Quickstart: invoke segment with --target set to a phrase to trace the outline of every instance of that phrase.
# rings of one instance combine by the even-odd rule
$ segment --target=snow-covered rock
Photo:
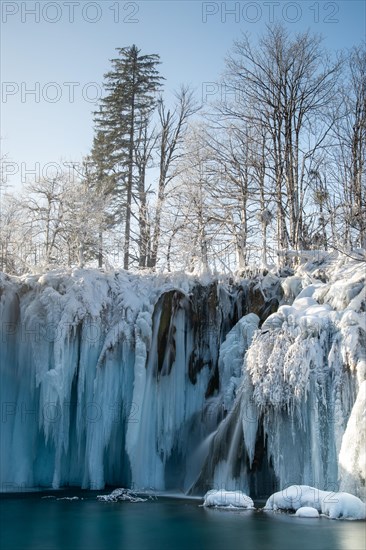
[[[297,276],[289,276],[284,279],[281,284],[284,292],[284,298],[286,301],[291,300],[291,301],[302,291],[303,285],[301,277]]]
[[[205,493],[203,506],[208,507],[214,507],[237,508],[254,509],[254,504],[252,499],[244,493],[240,491],[212,490]]]
[[[296,511],[310,507],[327,516],[332,519],[353,519],[357,520],[366,519],[366,505],[357,497],[348,493],[342,492],[337,492],[323,491],[311,486],[303,485],[293,485],[281,491],[277,492],[270,496],[265,505],[264,510],[285,510]]]
[[[303,506],[305,507],[301,507],[296,511],[295,516],[299,517],[308,518],[317,518],[319,517],[319,513],[317,509],[309,506]]]

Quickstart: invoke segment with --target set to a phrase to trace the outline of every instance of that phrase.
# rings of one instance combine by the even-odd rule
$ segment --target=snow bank
[[[348,493],[342,492],[336,492],[322,491],[313,487],[305,485],[293,485],[281,491],[277,492],[270,496],[266,503],[264,510],[291,510],[298,511],[310,507],[327,516],[332,519],[344,519],[357,520],[366,519],[366,505],[357,497]]]
[[[208,507],[214,507],[237,508],[254,509],[254,504],[251,498],[244,493],[240,491],[212,490],[205,493],[203,506]]]

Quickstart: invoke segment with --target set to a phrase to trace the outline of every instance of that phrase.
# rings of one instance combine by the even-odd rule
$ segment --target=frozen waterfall
[[[269,274],[241,280],[202,280],[184,275],[134,275],[123,272],[105,273],[95,270],[52,271],[41,276],[10,277],[1,274],[0,285],[2,329],[1,358],[1,400],[2,418],[1,441],[1,491],[68,485],[99,489],[107,485],[153,490],[177,489],[201,494],[213,488],[239,489],[253,496],[266,495],[289,484],[313,485],[328,491],[343,489],[363,497],[365,482],[365,354],[365,289],[363,268],[349,264],[341,267],[325,284],[311,271],[286,278]]]

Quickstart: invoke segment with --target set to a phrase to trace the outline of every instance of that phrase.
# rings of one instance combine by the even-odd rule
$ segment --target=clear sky
[[[248,31],[255,41],[268,24],[276,20],[281,21],[290,29],[295,31],[309,28],[324,36],[324,45],[331,51],[354,46],[366,37],[366,9],[363,0],[330,1],[322,0],[217,2],[154,0],[136,2],[109,0],[96,2],[86,1],[53,1],[23,2],[2,0],[1,5],[1,151],[14,165],[6,165],[9,183],[17,188],[28,171],[46,172],[52,163],[60,163],[61,159],[76,162],[90,150],[93,134],[93,112],[96,97],[100,96],[104,73],[110,69],[109,59],[115,56],[115,48],[135,44],[145,53],[158,53],[161,58],[161,73],[166,79],[165,88],[168,94],[182,83],[192,84],[200,99],[203,91],[212,90],[208,84],[218,78],[224,67],[224,59],[234,40],[244,31]]]

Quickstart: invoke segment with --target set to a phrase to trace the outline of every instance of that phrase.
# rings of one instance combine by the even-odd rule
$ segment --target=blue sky
[[[205,2],[197,1],[149,1],[121,2],[114,0],[93,2],[77,1],[1,2],[1,74],[2,86],[1,109],[1,153],[7,155],[7,160],[16,163],[7,170],[17,172],[7,180],[17,188],[28,170],[44,171],[52,163],[60,163],[61,159],[77,162],[88,152],[92,142],[93,130],[92,112],[95,108],[94,98],[100,94],[104,73],[110,69],[109,59],[115,55],[115,48],[135,44],[145,53],[158,53],[161,58],[161,73],[166,79],[165,88],[168,95],[182,83],[190,83],[196,90],[200,99],[205,83],[213,82],[223,70],[225,55],[242,31],[248,31],[255,41],[267,24],[275,20],[281,21],[291,30],[311,29],[324,36],[324,45],[332,51],[353,46],[366,37],[365,4],[362,0],[330,1],[298,0],[294,2],[286,1]]]

